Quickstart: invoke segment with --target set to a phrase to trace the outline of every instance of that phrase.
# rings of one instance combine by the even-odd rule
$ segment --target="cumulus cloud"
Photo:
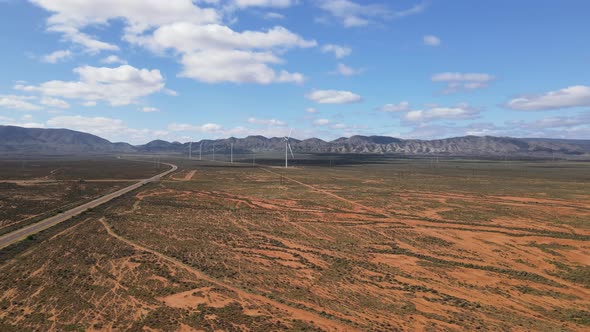
[[[78,115],[72,116],[59,116],[47,120],[44,126],[51,128],[66,128],[89,133],[114,141],[122,141],[134,144],[142,144],[147,142],[156,138],[166,138],[167,132],[162,130],[140,129],[129,127],[123,120],[105,117],[90,117]]]
[[[590,106],[590,87],[579,85],[565,88],[560,90],[552,91],[537,95],[525,96],[520,97],[510,100],[505,106],[515,110],[530,111],[556,110],[559,109]]]
[[[55,98],[47,97],[45,97],[41,99],[41,104],[42,104],[46,106],[64,109],[66,109],[70,107],[69,103],[63,100]]]
[[[45,62],[54,64],[60,61],[66,60],[67,59],[71,57],[72,55],[71,51],[67,50],[59,50],[52,53],[46,55],[42,57],[42,61]]]
[[[357,103],[362,101],[362,97],[359,95],[349,91],[331,90],[314,90],[306,95],[306,98],[320,104],[344,104]]]
[[[30,0],[36,5],[52,13],[47,22],[49,31],[60,33],[68,40],[80,45],[90,52],[115,51],[119,49],[116,45],[105,42],[87,34],[83,30],[90,26],[108,24],[110,20],[122,19],[126,25],[125,33],[129,35],[136,35],[155,27],[180,21],[196,23],[197,24],[219,22],[222,16],[215,10],[210,8],[200,8],[190,0],[170,0],[166,1],[154,0],[129,0],[125,1],[113,0],[60,1],[48,0]]]
[[[314,47],[317,43],[312,40],[306,40],[282,27],[275,27],[264,32],[258,31],[251,31],[237,32],[225,26],[215,24],[203,25],[197,25],[181,22],[161,27],[154,32],[153,36],[132,40],[153,50],[161,50],[172,49],[182,54],[181,62],[184,68],[181,76],[187,77],[209,83],[229,82],[238,83],[256,83],[260,84],[279,83],[302,83],[305,75],[298,73],[293,73],[283,70],[277,71],[270,66],[281,64],[285,62],[276,55],[276,51],[295,47],[304,48]]]
[[[30,96],[8,95],[0,95],[0,107],[9,109],[31,111],[41,110],[43,108],[40,106],[32,103],[31,100],[35,100],[37,97]]]
[[[10,117],[0,116],[0,124],[8,126],[15,126],[29,128],[43,128],[46,126],[42,123],[40,123],[34,122],[34,119],[32,115],[24,115],[18,120]]]
[[[413,110],[409,111],[405,114],[404,119],[409,122],[428,122],[440,120],[460,120],[473,119],[477,118],[479,114],[479,110],[471,107],[467,104],[461,104],[454,107],[435,107],[423,110]]]
[[[313,40],[307,40],[283,27],[278,26],[265,31],[249,31],[237,32],[226,26],[216,24],[198,25],[186,22],[179,22],[161,27],[154,32],[153,37],[138,39],[134,41],[153,48],[174,49],[181,52],[187,53],[195,51],[212,50],[257,49],[289,48],[296,47],[306,48],[316,46],[317,42]]]
[[[142,46],[158,54],[177,54],[183,67],[182,76],[209,83],[227,82],[268,84],[273,83],[301,83],[304,78],[303,74],[289,72],[285,70],[275,70],[272,66],[285,63],[278,55],[292,48],[305,48],[317,46],[314,40],[306,40],[282,27],[274,27],[266,31],[235,31],[221,23],[225,6],[219,8],[200,8],[200,4],[219,6],[223,4],[219,1],[211,1],[171,0],[163,2],[158,0],[132,0],[121,2],[117,0],[89,0],[71,5],[70,1],[32,0],[36,4],[53,13],[47,21],[49,31],[61,32],[66,39],[83,46],[90,52],[118,49],[117,45],[109,44],[87,35],[83,30],[91,26],[108,24],[115,19],[123,22],[124,26],[123,40],[134,45]],[[242,8],[253,7],[287,7],[297,2],[290,0],[234,0],[231,5]],[[223,66],[223,73],[216,73],[211,64],[199,59],[218,60],[213,64]],[[120,59],[109,56],[104,63],[122,63]]]
[[[385,112],[400,112],[409,111],[410,109],[410,103],[406,101],[403,101],[397,104],[386,104],[378,108],[378,110]]]
[[[320,112],[317,109],[313,108],[308,108],[307,107],[306,112],[312,114],[316,114]]]
[[[116,55],[111,55],[101,59],[101,61],[99,62],[106,64],[127,64],[127,61],[124,60],[120,58]]]
[[[328,45],[324,45],[321,49],[323,53],[333,53],[336,58],[340,59],[345,57],[351,54],[352,53],[352,49],[348,47],[332,44],[326,44]]]
[[[336,73],[337,73],[343,76],[353,76],[362,73],[362,70],[353,68],[345,65],[346,64],[339,63],[337,66]]]
[[[278,120],[274,119],[260,119],[252,117],[248,119],[248,123],[253,124],[257,124],[271,126],[286,126],[286,123],[283,121]]]
[[[425,45],[430,46],[439,46],[441,45],[441,41],[439,37],[432,35],[427,35],[423,37],[423,41]]]
[[[457,92],[463,90],[470,90],[486,88],[495,78],[494,76],[484,73],[470,73],[448,72],[436,74],[431,77],[433,82],[439,82],[448,84],[444,91],[442,92],[447,94]]]
[[[184,56],[180,62],[184,65],[184,69],[180,76],[187,77],[210,83],[230,82],[237,83],[256,83],[260,84],[281,83],[302,83],[305,79],[304,75],[299,73],[292,73],[282,70],[278,73],[268,65],[273,64],[281,63],[281,60],[271,53],[263,52],[252,52],[233,50],[218,50],[214,51],[195,52]]]
[[[322,118],[321,119],[317,119],[313,121],[313,124],[319,126],[324,126],[329,124],[332,122],[328,119]]]
[[[221,125],[213,123],[208,123],[201,125],[196,125],[177,123],[173,123],[168,125],[168,130],[173,132],[194,131],[204,133],[210,133],[219,131],[223,128]]]
[[[69,99],[77,99],[89,102],[107,101],[114,106],[128,105],[137,102],[137,99],[160,91],[164,88],[164,79],[158,70],[138,69],[128,65],[125,65],[115,68],[84,66],[75,68],[74,72],[79,75],[79,81],[62,81],[56,80],[43,83],[37,86],[17,84],[14,89],[29,92],[37,92],[47,97],[59,97]]]

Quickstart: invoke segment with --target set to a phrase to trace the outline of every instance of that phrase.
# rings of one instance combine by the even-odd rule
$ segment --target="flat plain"
[[[159,183],[151,184],[4,251],[0,254],[0,331],[40,330],[191,331],[388,331],[405,330],[439,331],[488,330],[525,331],[584,331],[590,327],[590,163],[561,161],[491,161],[452,159],[355,158],[323,156],[298,160],[295,168],[238,164],[170,159],[180,169]],[[279,161],[258,160],[278,165]]]
[[[81,159],[67,158],[47,158],[36,159],[8,160],[0,160],[0,235],[73,207],[95,198],[129,185],[137,179],[143,179],[156,174],[165,167],[150,162],[126,160],[113,157],[101,157]]]

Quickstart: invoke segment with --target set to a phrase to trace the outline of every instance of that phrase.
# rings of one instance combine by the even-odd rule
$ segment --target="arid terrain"
[[[0,235],[73,207],[99,196],[115,191],[132,183],[138,179],[146,178],[155,174],[166,167],[149,162],[128,160],[112,157],[102,157],[90,158],[83,159],[61,158],[51,158],[12,160],[0,160]]]
[[[369,161],[324,158],[297,161],[296,167],[287,170],[274,166],[191,161],[169,158],[180,169],[162,181],[144,187],[0,252],[0,331],[6,331],[329,331],[462,331],[485,330],[528,331],[584,331],[590,329],[590,163],[559,161],[484,161],[453,159],[403,159],[375,157]],[[147,162],[144,172],[132,177],[102,174],[101,179],[138,179],[158,172]]]

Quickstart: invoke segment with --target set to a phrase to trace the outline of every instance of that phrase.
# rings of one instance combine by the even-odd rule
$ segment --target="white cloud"
[[[200,8],[197,4],[221,6],[221,1],[202,0],[195,3],[190,0],[130,0],[122,2],[118,0],[59,1],[45,0],[30,0],[52,13],[48,21],[48,30],[62,33],[66,39],[84,46],[87,51],[118,50],[117,45],[108,44],[86,34],[83,29],[99,25],[108,25],[114,20],[121,20],[124,25],[123,40],[135,45],[145,47],[161,55],[166,55],[168,50],[179,58],[184,67],[181,76],[187,77],[210,83],[226,82],[267,84],[288,82],[301,83],[304,79],[302,74],[289,72],[285,70],[276,70],[270,66],[284,63],[277,55],[291,48],[305,48],[317,46],[314,40],[306,40],[282,27],[275,27],[265,31],[248,31],[238,32],[220,23],[227,6],[219,8]],[[244,8],[254,6],[285,7],[293,4],[297,1],[283,0],[236,0],[231,5]],[[209,63],[200,60],[200,58],[215,59],[215,64],[223,66],[223,73],[216,73]],[[111,57],[104,60],[108,63],[115,63],[119,60]]]
[[[197,125],[183,124],[173,123],[168,125],[168,130],[174,132],[190,131],[194,131],[204,133],[213,133],[218,131],[223,128],[221,125],[213,123],[209,123],[198,126]]]
[[[436,74],[431,77],[433,82],[440,82],[448,84],[443,93],[453,93],[462,90],[470,90],[486,88],[495,78],[494,76],[484,73],[470,73],[448,72]]]
[[[124,60],[115,55],[111,55],[101,59],[101,61],[99,62],[106,64],[127,64],[127,61]]]
[[[333,53],[336,58],[340,59],[345,57],[351,54],[352,53],[352,49],[348,47],[332,44],[328,44],[323,46],[321,50],[322,50],[323,53]]]
[[[264,32],[258,31],[249,31],[237,32],[226,26],[216,24],[198,25],[185,22],[179,22],[158,28],[154,33],[152,37],[133,40],[138,43],[156,49],[174,49],[180,52],[188,53],[190,52],[207,50],[260,49],[289,48],[296,47],[307,48],[316,46],[317,42],[313,40],[307,40],[283,27],[278,26],[270,29]]]
[[[411,131],[401,136],[408,138],[439,138],[453,136],[475,135],[480,136],[488,135],[495,136],[522,137],[544,137],[578,139],[590,138],[590,113],[582,113],[575,116],[564,116],[543,118],[530,121],[508,121],[503,124],[487,123],[470,123],[463,126],[422,123],[418,123]]]
[[[31,103],[30,100],[35,100],[36,97],[29,96],[7,95],[0,95],[0,107],[9,109],[20,110],[26,110],[30,111],[41,110],[42,108],[41,106]]]
[[[318,7],[329,13],[338,20],[346,27],[360,27],[368,25],[376,21],[400,18],[421,13],[426,8],[426,4],[419,4],[405,10],[397,11],[392,11],[386,6],[375,4],[369,4],[365,5],[354,2],[350,0],[317,0],[316,3]]]
[[[143,107],[139,110],[142,112],[147,113],[159,112],[160,110],[158,108],[152,107]]]
[[[114,141],[125,141],[133,144],[140,143],[144,143],[149,140],[153,140],[164,133],[161,131],[155,131],[147,129],[137,129],[128,127],[124,121],[118,119],[103,117],[88,117],[78,115],[74,116],[60,116],[49,119],[44,126],[54,128],[65,128],[89,133]]]
[[[166,87],[163,91],[166,95],[173,96],[178,96],[179,94],[178,92],[167,88]]]
[[[359,95],[349,91],[329,90],[315,90],[310,93],[306,95],[306,98],[320,104],[345,104],[361,102],[363,98]]]
[[[302,83],[305,79],[303,74],[284,71],[277,72],[268,65],[279,63],[282,61],[271,53],[252,52],[233,50],[220,50],[218,51],[209,51],[192,53],[184,56],[181,61],[184,66],[184,69],[180,76],[196,79],[204,82],[211,83],[231,82],[236,83],[256,83],[260,84],[281,83]]]
[[[308,108],[307,107],[306,112],[312,114],[316,114],[320,112],[317,109],[313,108]]]
[[[270,66],[282,64],[283,60],[276,55],[275,51],[283,50],[295,47],[305,48],[313,47],[317,44],[314,40],[308,41],[282,27],[275,27],[265,32],[253,31],[236,32],[225,26],[213,24],[199,26],[182,22],[165,26],[156,30],[152,37],[137,39],[133,41],[154,50],[173,49],[182,54],[181,62],[184,68],[180,75],[209,83],[231,82],[236,83],[256,83],[260,84],[281,83],[301,83],[305,80],[303,74],[289,72],[284,70],[276,71]]]
[[[569,116],[547,117],[532,121],[511,121],[507,123],[510,125],[529,130],[532,129],[537,130],[544,129],[567,128],[573,127],[584,126],[590,124],[590,113],[587,113],[576,116]]]
[[[29,122],[18,122],[14,123],[9,123],[5,125],[7,125],[16,126],[26,128],[45,128],[45,126],[43,123]]]
[[[410,103],[406,101],[403,101],[397,104],[387,104],[382,106],[377,109],[384,112],[400,112],[409,111],[410,109]]]
[[[555,110],[559,109],[590,106],[590,87],[579,85],[577,86],[571,86],[560,90],[547,92],[543,94],[537,95],[519,97],[511,100],[506,104],[507,107],[515,110],[530,111]]]
[[[48,120],[46,124],[50,127],[59,128],[65,128],[89,133],[103,137],[112,135],[126,130],[127,127],[122,120],[103,117],[64,116],[59,116]]]
[[[54,64],[60,61],[66,60],[67,59],[71,57],[72,55],[71,51],[67,50],[59,50],[42,57],[42,61],[45,62]]]
[[[248,119],[248,123],[252,124],[256,124],[272,126],[286,126],[286,123],[283,121],[278,120],[274,119],[260,119],[252,117]]]
[[[424,110],[413,110],[409,111],[405,114],[404,119],[409,122],[427,122],[441,120],[460,120],[473,119],[478,117],[479,113],[477,109],[473,108],[466,104],[461,104],[454,107],[435,107]]]
[[[86,51],[90,53],[97,53],[103,51],[118,51],[119,47],[113,44],[108,43],[97,40],[91,36],[87,34],[82,32],[75,28],[70,26],[60,25],[56,25],[48,27],[48,31],[55,32],[63,34],[66,39],[85,48]]]
[[[234,4],[240,8],[255,7],[267,7],[282,8],[286,8],[294,5],[298,2],[294,0],[234,0]]]
[[[313,124],[319,126],[324,126],[329,124],[332,122],[328,119],[322,118],[321,119],[317,119],[313,121]]]
[[[379,5],[363,5],[347,0],[324,0],[320,1],[317,1],[318,6],[329,13],[336,18],[346,27],[353,27],[366,26],[374,19],[386,17],[390,15],[390,11],[385,6]]]
[[[0,116],[0,122],[4,125],[15,126],[27,128],[44,128],[46,124],[35,122],[34,123],[34,118],[32,115],[26,114],[28,115],[23,115],[19,121],[16,120],[11,118],[5,117]]]
[[[197,7],[191,0],[170,0],[166,1],[154,0],[129,0],[125,1],[115,0],[56,1],[52,0],[30,0],[35,4],[52,13],[47,22],[49,31],[61,33],[65,39],[82,46],[89,52],[97,52],[106,50],[115,51],[119,49],[116,45],[97,40],[96,38],[83,32],[84,28],[91,26],[108,24],[110,20],[121,19],[125,22],[125,33],[129,35],[137,35],[155,27],[180,21],[198,24],[218,22],[222,16],[214,9]]]
[[[41,99],[41,104],[45,105],[46,106],[59,108],[66,109],[70,107],[69,103],[63,100],[55,98],[45,97]]]
[[[423,37],[423,41],[425,45],[430,46],[437,46],[441,45],[441,40],[437,36],[431,35],[427,35]]]
[[[341,63],[339,63],[335,72],[343,76],[352,76],[360,74],[363,71],[361,70],[352,68]]]
[[[37,86],[17,84],[14,89],[30,92],[38,92],[45,96],[66,98],[67,99],[79,99],[88,102],[106,101],[115,106],[127,105],[137,102],[137,99],[160,91],[164,88],[164,79],[158,70],[138,69],[128,65],[124,65],[117,68],[97,67],[86,66],[73,69],[80,77],[80,81],[60,81],[56,80],[43,83]]]

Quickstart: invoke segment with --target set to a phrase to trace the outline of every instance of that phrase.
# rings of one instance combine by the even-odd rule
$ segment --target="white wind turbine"
[[[289,136],[284,137],[286,146],[285,149],[285,168],[288,168],[288,153],[290,152],[293,159],[295,159],[291,146],[289,142],[293,130],[291,128],[289,135]]]

